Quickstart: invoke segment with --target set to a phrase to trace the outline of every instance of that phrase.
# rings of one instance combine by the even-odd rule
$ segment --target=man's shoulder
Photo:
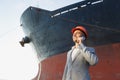
[[[87,49],[91,51],[95,51],[95,48],[91,47],[87,47]]]
[[[71,49],[70,49],[66,52],[69,53],[74,49],[74,46],[72,46]]]

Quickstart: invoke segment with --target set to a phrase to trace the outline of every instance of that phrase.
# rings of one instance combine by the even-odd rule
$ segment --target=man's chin
[[[80,43],[76,40],[72,42],[76,43]]]

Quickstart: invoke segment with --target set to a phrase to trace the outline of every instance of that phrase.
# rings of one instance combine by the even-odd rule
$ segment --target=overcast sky
[[[37,75],[38,67],[38,62],[39,62],[35,54],[36,54],[34,50],[32,49],[30,45],[25,45],[25,47],[24,48],[20,46],[19,41],[25,36],[23,32],[21,27],[20,26],[20,17],[25,10],[26,9],[30,6],[41,7],[39,8],[50,10],[54,10],[67,5],[75,3],[80,1],[82,0],[1,0],[0,7],[0,80],[29,80]]]

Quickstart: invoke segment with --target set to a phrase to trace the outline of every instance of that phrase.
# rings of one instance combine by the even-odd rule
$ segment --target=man
[[[88,38],[88,34],[86,30],[83,26],[78,26],[72,29],[72,31],[73,36],[72,36],[74,44],[75,42],[75,46],[73,46],[71,50],[68,51],[67,55],[67,59],[65,67],[63,76],[62,80],[90,80],[89,71],[89,69],[88,71],[90,65],[95,65],[98,61],[98,57],[96,56],[94,48],[88,47],[87,47],[82,43]]]

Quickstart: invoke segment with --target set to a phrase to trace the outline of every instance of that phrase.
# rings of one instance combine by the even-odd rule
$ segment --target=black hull
[[[119,11],[120,5],[119,6],[120,2],[119,0],[105,0],[102,2],[102,0],[100,0],[101,2],[96,4],[93,4],[93,3],[98,0],[92,0],[91,2],[88,0],[81,2],[62,8],[54,11],[50,11],[44,10],[37,8],[33,7],[29,7],[23,14],[21,17],[21,24],[26,35],[31,41],[31,43],[37,52],[38,56],[38,57],[40,61],[50,56],[64,52],[70,49],[73,44],[72,39],[71,29],[76,26],[79,25],[85,26],[85,27],[88,31],[89,35],[89,39],[86,41],[86,45],[91,46],[97,46],[114,43],[119,43],[120,41],[120,9]]]

